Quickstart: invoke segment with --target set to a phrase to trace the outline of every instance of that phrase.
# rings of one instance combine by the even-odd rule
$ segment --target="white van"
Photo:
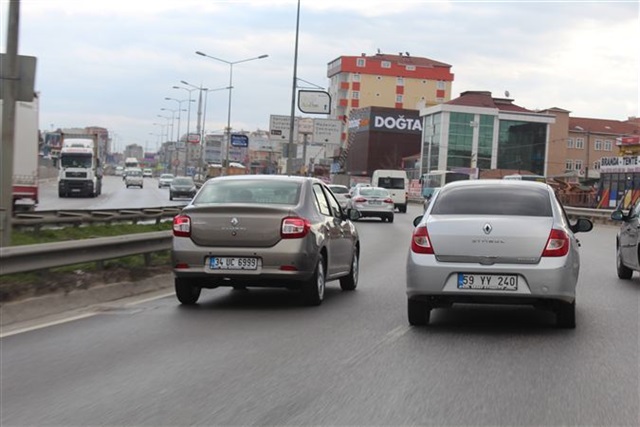
[[[381,187],[388,190],[394,203],[394,207],[398,209],[400,213],[406,213],[408,200],[408,178],[405,170],[387,170],[381,169],[374,171],[372,176],[371,185],[375,187]]]

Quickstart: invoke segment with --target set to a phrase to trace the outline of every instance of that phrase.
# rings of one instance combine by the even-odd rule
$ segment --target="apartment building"
[[[369,107],[382,107],[416,110],[450,101],[454,76],[451,70],[451,65],[423,57],[411,56],[409,52],[392,55],[379,52],[373,56],[363,53],[359,56],[341,56],[328,63],[327,76],[330,80],[329,92],[332,100],[331,118],[346,121],[353,109]],[[341,139],[346,139],[346,125]]]

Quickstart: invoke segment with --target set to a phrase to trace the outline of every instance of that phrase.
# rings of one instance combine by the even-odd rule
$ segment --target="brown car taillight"
[[[310,229],[311,225],[309,220],[305,218],[295,217],[287,217],[282,220],[281,231],[281,238],[286,239],[302,238],[307,235]]]
[[[191,224],[190,217],[183,215],[179,215],[173,218],[173,235],[177,237],[190,237],[191,233]]]
[[[420,226],[415,228],[412,236],[411,247],[412,252],[416,253],[425,254],[434,254],[433,248],[431,244],[426,226]]]
[[[547,243],[541,257],[558,257],[567,255],[569,248],[570,242],[569,237],[565,231],[557,229],[552,229],[549,236]]]

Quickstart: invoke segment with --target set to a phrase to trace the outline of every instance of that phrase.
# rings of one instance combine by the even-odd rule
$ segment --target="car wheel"
[[[575,314],[575,301],[571,303],[560,302],[556,310],[556,324],[558,328],[573,329],[576,327]]]
[[[313,306],[320,305],[324,297],[325,285],[325,279],[323,259],[322,255],[320,255],[315,269],[310,279],[303,284],[302,288],[303,298],[306,305]]]
[[[402,213],[406,213],[407,211],[407,205],[405,204],[403,205],[401,205],[399,210],[401,214]]]
[[[389,223],[393,223],[394,221],[394,215],[392,215],[387,218],[387,219]]]
[[[340,286],[343,291],[352,291],[356,289],[358,281],[359,269],[359,255],[356,250],[353,255],[350,271],[348,275],[340,278]]]
[[[410,325],[415,326],[423,326],[429,324],[431,308],[427,302],[412,299],[408,299],[408,320]]]
[[[201,292],[201,288],[192,284],[190,280],[183,278],[175,278],[174,282],[176,295],[181,304],[188,305],[194,305],[199,298]]]
[[[633,270],[627,267],[623,264],[621,252],[619,244],[617,244],[616,251],[616,260],[617,274],[620,279],[629,280],[633,274]]]
[[[170,192],[170,200],[173,200],[173,196]]]

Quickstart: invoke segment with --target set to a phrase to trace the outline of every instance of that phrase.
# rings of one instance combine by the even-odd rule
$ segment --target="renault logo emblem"
[[[483,230],[486,235],[490,234],[492,230],[492,226],[488,223],[487,223],[483,226]]]
[[[231,219],[231,223],[234,227],[238,225],[239,224],[239,220],[235,217]]]

